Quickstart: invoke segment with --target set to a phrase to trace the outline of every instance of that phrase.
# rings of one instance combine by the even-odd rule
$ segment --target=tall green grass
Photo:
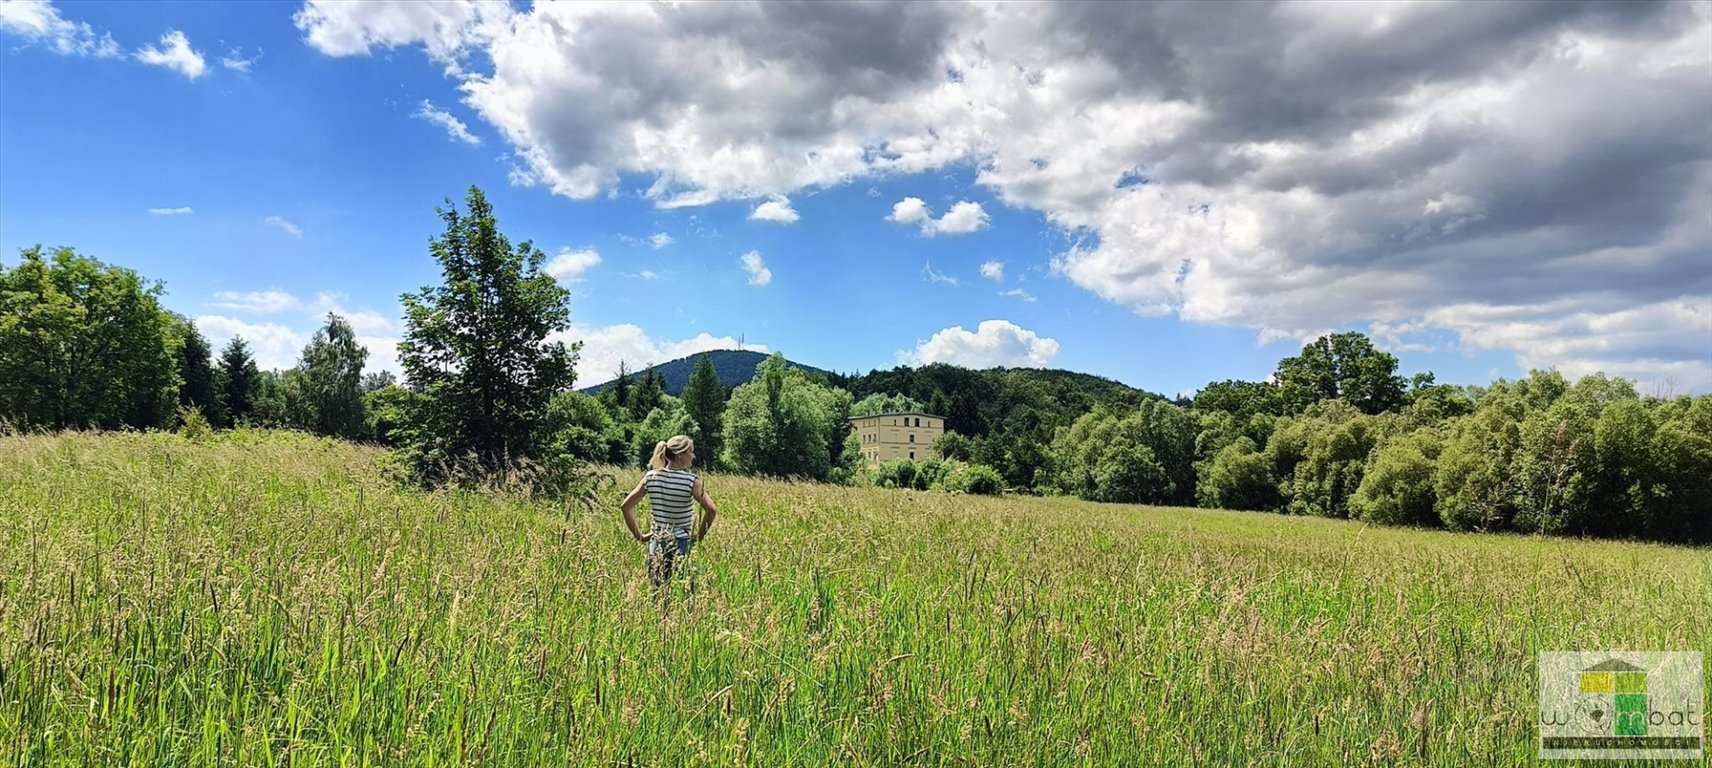
[[[1587,649],[1712,650],[1712,552],[1662,546],[1381,529],[1328,520],[1033,499],[995,499],[710,477],[721,518],[672,597],[657,604],[615,506],[590,514],[522,498],[398,491],[381,477],[379,451],[293,435],[238,432],[200,443],[165,434],[29,436],[0,439],[0,764],[13,765],[1220,765],[1522,765],[1536,761],[1536,651]]]

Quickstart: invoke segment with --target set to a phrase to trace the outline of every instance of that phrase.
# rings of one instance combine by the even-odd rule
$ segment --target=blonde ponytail
[[[671,460],[693,449],[693,441],[686,435],[676,435],[666,441],[661,441],[656,444],[650,463],[650,469],[658,470],[666,468]]]

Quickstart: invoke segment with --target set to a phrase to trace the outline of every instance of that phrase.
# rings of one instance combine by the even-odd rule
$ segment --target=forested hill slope
[[[675,396],[681,394],[688,382],[700,357],[705,354],[711,358],[721,385],[728,389],[748,382],[753,378],[756,368],[769,355],[747,350],[716,350],[689,356],[658,365],[627,372],[633,379],[639,381],[649,371],[657,372],[664,377],[666,392]],[[810,374],[830,375],[825,370],[787,360],[788,366],[800,369]],[[605,382],[579,390],[590,395],[598,394],[613,385],[615,380]]]
[[[950,417],[950,428],[971,435],[984,434],[1011,412],[1012,406],[1025,404],[1057,414],[1071,414],[1071,420],[1100,403],[1113,407],[1135,406],[1146,400],[1163,400],[1162,396],[1096,375],[1064,370],[1020,368],[975,370],[939,363],[914,368],[901,366],[888,370],[876,370],[858,377],[832,376],[832,383],[847,389],[858,399],[871,394],[896,394],[908,396],[924,404],[930,412]]]

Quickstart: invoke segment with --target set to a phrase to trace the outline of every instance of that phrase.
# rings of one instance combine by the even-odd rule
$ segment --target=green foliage
[[[829,473],[828,481],[838,484],[851,484],[857,482],[865,467],[859,435],[853,428],[846,433],[837,462]]]
[[[361,381],[361,390],[365,395],[397,384],[396,376],[390,371],[384,370],[363,374]]]
[[[221,391],[225,418],[221,426],[234,426],[249,423],[256,400],[260,374],[246,343],[241,336],[234,336],[222,351],[217,381]]]
[[[1341,401],[1321,402],[1309,410],[1300,421],[1311,425],[1301,459],[1290,476],[1290,513],[1345,518],[1350,516],[1348,501],[1360,485],[1369,455],[1391,426],[1386,419],[1361,413]]]
[[[223,422],[223,405],[209,344],[192,322],[178,315],[171,315],[174,332],[178,338],[177,374],[179,379],[178,406],[195,408],[207,423],[217,425]]]
[[[1508,527],[1515,516],[1515,480],[1510,471],[1512,461],[1520,445],[1520,428],[1515,417],[1503,407],[1487,406],[1455,422],[1440,458],[1434,480],[1437,512],[1444,525],[1453,530],[1498,530]]]
[[[203,415],[199,407],[192,405],[178,405],[175,410],[178,425],[177,432],[187,439],[194,441],[204,441],[214,434],[213,428]]]
[[[942,478],[934,484],[934,488],[955,492],[978,495],[999,495],[1005,491],[1004,479],[996,469],[980,464],[957,462],[948,465]]]
[[[853,399],[849,392],[841,388],[818,385],[829,394],[824,400],[827,413],[827,437],[829,461],[832,469],[827,478],[836,480],[850,476],[859,469],[863,462],[860,441],[850,420]]]
[[[904,395],[885,393],[875,393],[862,398],[852,405],[850,413],[851,417],[870,416],[885,413],[916,412],[927,412],[922,403]],[[944,415],[942,412],[934,415]]]
[[[0,382],[0,419],[21,427],[66,428],[148,428],[170,425],[177,400],[179,339],[170,316],[159,307],[160,286],[146,284],[134,271],[106,264],[62,247],[45,256],[39,245],[21,250],[21,262],[11,269],[0,268]]]
[[[1211,383],[1196,393],[1193,399],[1193,409],[1204,414],[1219,412],[1230,414],[1239,422],[1245,422],[1257,414],[1285,415],[1288,411],[1283,392],[1279,386],[1270,383],[1226,380]]]
[[[1363,333],[1349,332],[1323,336],[1304,346],[1300,355],[1281,360],[1273,377],[1290,412],[1300,412],[1317,401],[1344,399],[1362,413],[1375,414],[1399,408],[1405,401],[1405,380],[1396,374],[1398,362],[1394,356],[1376,349]]]
[[[974,447],[972,441],[967,437],[958,433],[947,431],[937,438],[933,444],[935,450],[942,458],[962,461],[969,461]]]
[[[365,433],[369,439],[386,446],[394,446],[408,440],[400,431],[405,429],[405,413],[417,405],[411,401],[419,397],[415,392],[393,383],[368,392],[364,395]]]
[[[1193,494],[1192,460],[1197,420],[1174,405],[1153,402],[1121,416],[1101,407],[1079,419],[1052,442],[1053,486],[1062,492],[1097,501],[1163,503],[1180,497],[1180,492]],[[1187,474],[1187,485],[1180,490],[1176,482]]]
[[[624,428],[615,420],[599,398],[577,392],[568,391],[555,394],[549,410],[549,418],[554,430],[553,447],[555,452],[566,453],[582,461],[611,464],[634,465],[634,458],[629,436]]]
[[[1598,409],[1560,399],[1548,408],[1529,412],[1519,424],[1519,444],[1511,467],[1515,488],[1515,514],[1510,522],[1519,531],[1555,534],[1570,532],[1585,533],[1593,515],[1601,513],[1592,506],[1596,501],[1593,485],[1597,479],[1591,472],[1599,464],[1592,432]]]
[[[287,401],[286,373],[275,370],[265,370],[257,373],[252,394],[252,402],[249,414],[245,418],[245,425],[259,427],[279,427],[287,424],[289,405]]]
[[[654,410],[660,407],[666,394],[664,388],[664,381],[658,374],[651,370],[644,374],[640,383],[631,390],[627,404],[631,422],[641,422]]]
[[[689,434],[696,443],[699,455],[704,457],[703,461],[716,465],[723,450],[723,417],[726,404],[726,392],[720,383],[716,369],[710,357],[705,353],[700,356],[681,398],[689,416],[696,426],[696,432]]]
[[[733,390],[724,415],[725,462],[736,471],[782,477],[798,477],[820,480],[830,479],[835,467],[830,448],[834,440],[847,446],[848,423],[837,419],[839,398],[834,389],[813,383],[800,369],[788,368],[782,355],[775,354],[759,366],[754,380]],[[859,458],[859,450],[848,454],[848,460]]]
[[[1442,440],[1433,430],[1424,429],[1396,436],[1388,440],[1373,453],[1360,484],[1348,503],[1350,517],[1379,524],[1436,527],[1441,523],[1435,509],[1437,500],[1434,485],[1437,458],[1442,448]]]
[[[1196,442],[1200,428],[1199,420],[1191,411],[1162,400],[1145,400],[1137,406],[1134,415],[1139,427],[1141,443],[1150,449],[1153,459],[1164,473],[1169,489],[1159,502],[1182,505],[1192,504],[1194,499]]]
[[[317,331],[302,353],[297,367],[287,372],[284,382],[287,425],[315,434],[348,439],[360,439],[368,432],[364,410],[362,371],[368,352],[357,340],[351,327],[342,317],[329,313],[326,325]]]
[[[1685,397],[1659,404],[1654,411],[1658,426],[1652,437],[1650,467],[1654,473],[1653,502],[1642,515],[1642,535],[1663,540],[1712,543],[1712,394],[1693,398]]]
[[[635,425],[632,433],[627,461],[632,467],[643,468],[647,467],[657,443],[679,434],[692,434],[699,428],[689,415],[680,399],[667,395],[661,395],[658,405]],[[697,446],[698,458],[701,449]]]
[[[916,463],[906,458],[898,458],[883,462],[875,469],[873,477],[875,486],[886,488],[914,488],[917,470]]]
[[[1210,461],[1203,465],[1197,480],[1197,501],[1201,506],[1226,509],[1268,511],[1278,510],[1281,504],[1277,481],[1272,472],[1272,462],[1247,436],[1238,436],[1230,443],[1220,448]]]
[[[959,467],[959,463],[936,458],[926,458],[915,461],[915,471],[912,486],[918,490],[933,490],[942,486],[950,474]]]
[[[1120,437],[1098,454],[1096,460],[1088,469],[1094,492],[1085,498],[1096,501],[1157,503],[1170,494],[1170,480],[1150,446],[1131,440],[1124,440],[1121,432]]]
[[[1435,384],[1435,375],[1430,372],[1421,372],[1413,376],[1410,390],[1407,395],[1407,410],[1413,413],[1413,421],[1420,425],[1439,422],[1447,419],[1472,413],[1475,407],[1475,401],[1467,388],[1446,384]]]
[[[1008,486],[1031,488],[1047,484],[1049,449],[1055,434],[1098,405],[1122,410],[1159,397],[1104,378],[1075,372],[1028,369],[993,369],[977,371],[944,364],[932,364],[915,368],[900,367],[887,371],[877,371],[842,382],[856,396],[864,399],[875,394],[929,404],[928,411],[945,417],[946,430],[966,437],[967,443],[953,443],[940,455],[987,464],[1002,473]]]
[[[399,346],[400,362],[410,383],[420,394],[405,412],[399,458],[409,474],[419,481],[437,485],[462,477],[480,478],[507,471],[524,463],[564,458],[551,452],[552,432],[547,413],[553,395],[572,386],[578,347],[549,339],[568,328],[569,293],[542,269],[544,254],[527,241],[514,246],[499,230],[491,207],[480,190],[472,186],[466,198],[467,214],[450,204],[438,211],[446,228],[429,246],[442,271],[443,283],[403,295],[406,334]],[[535,474],[537,486],[557,491],[576,480],[574,463],[562,461]]]

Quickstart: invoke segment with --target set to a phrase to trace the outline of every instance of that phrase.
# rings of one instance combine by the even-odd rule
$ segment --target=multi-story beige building
[[[858,434],[864,459],[872,465],[901,457],[914,460],[939,457],[933,443],[944,433],[944,417],[918,412],[901,412],[854,417],[850,421]]]

